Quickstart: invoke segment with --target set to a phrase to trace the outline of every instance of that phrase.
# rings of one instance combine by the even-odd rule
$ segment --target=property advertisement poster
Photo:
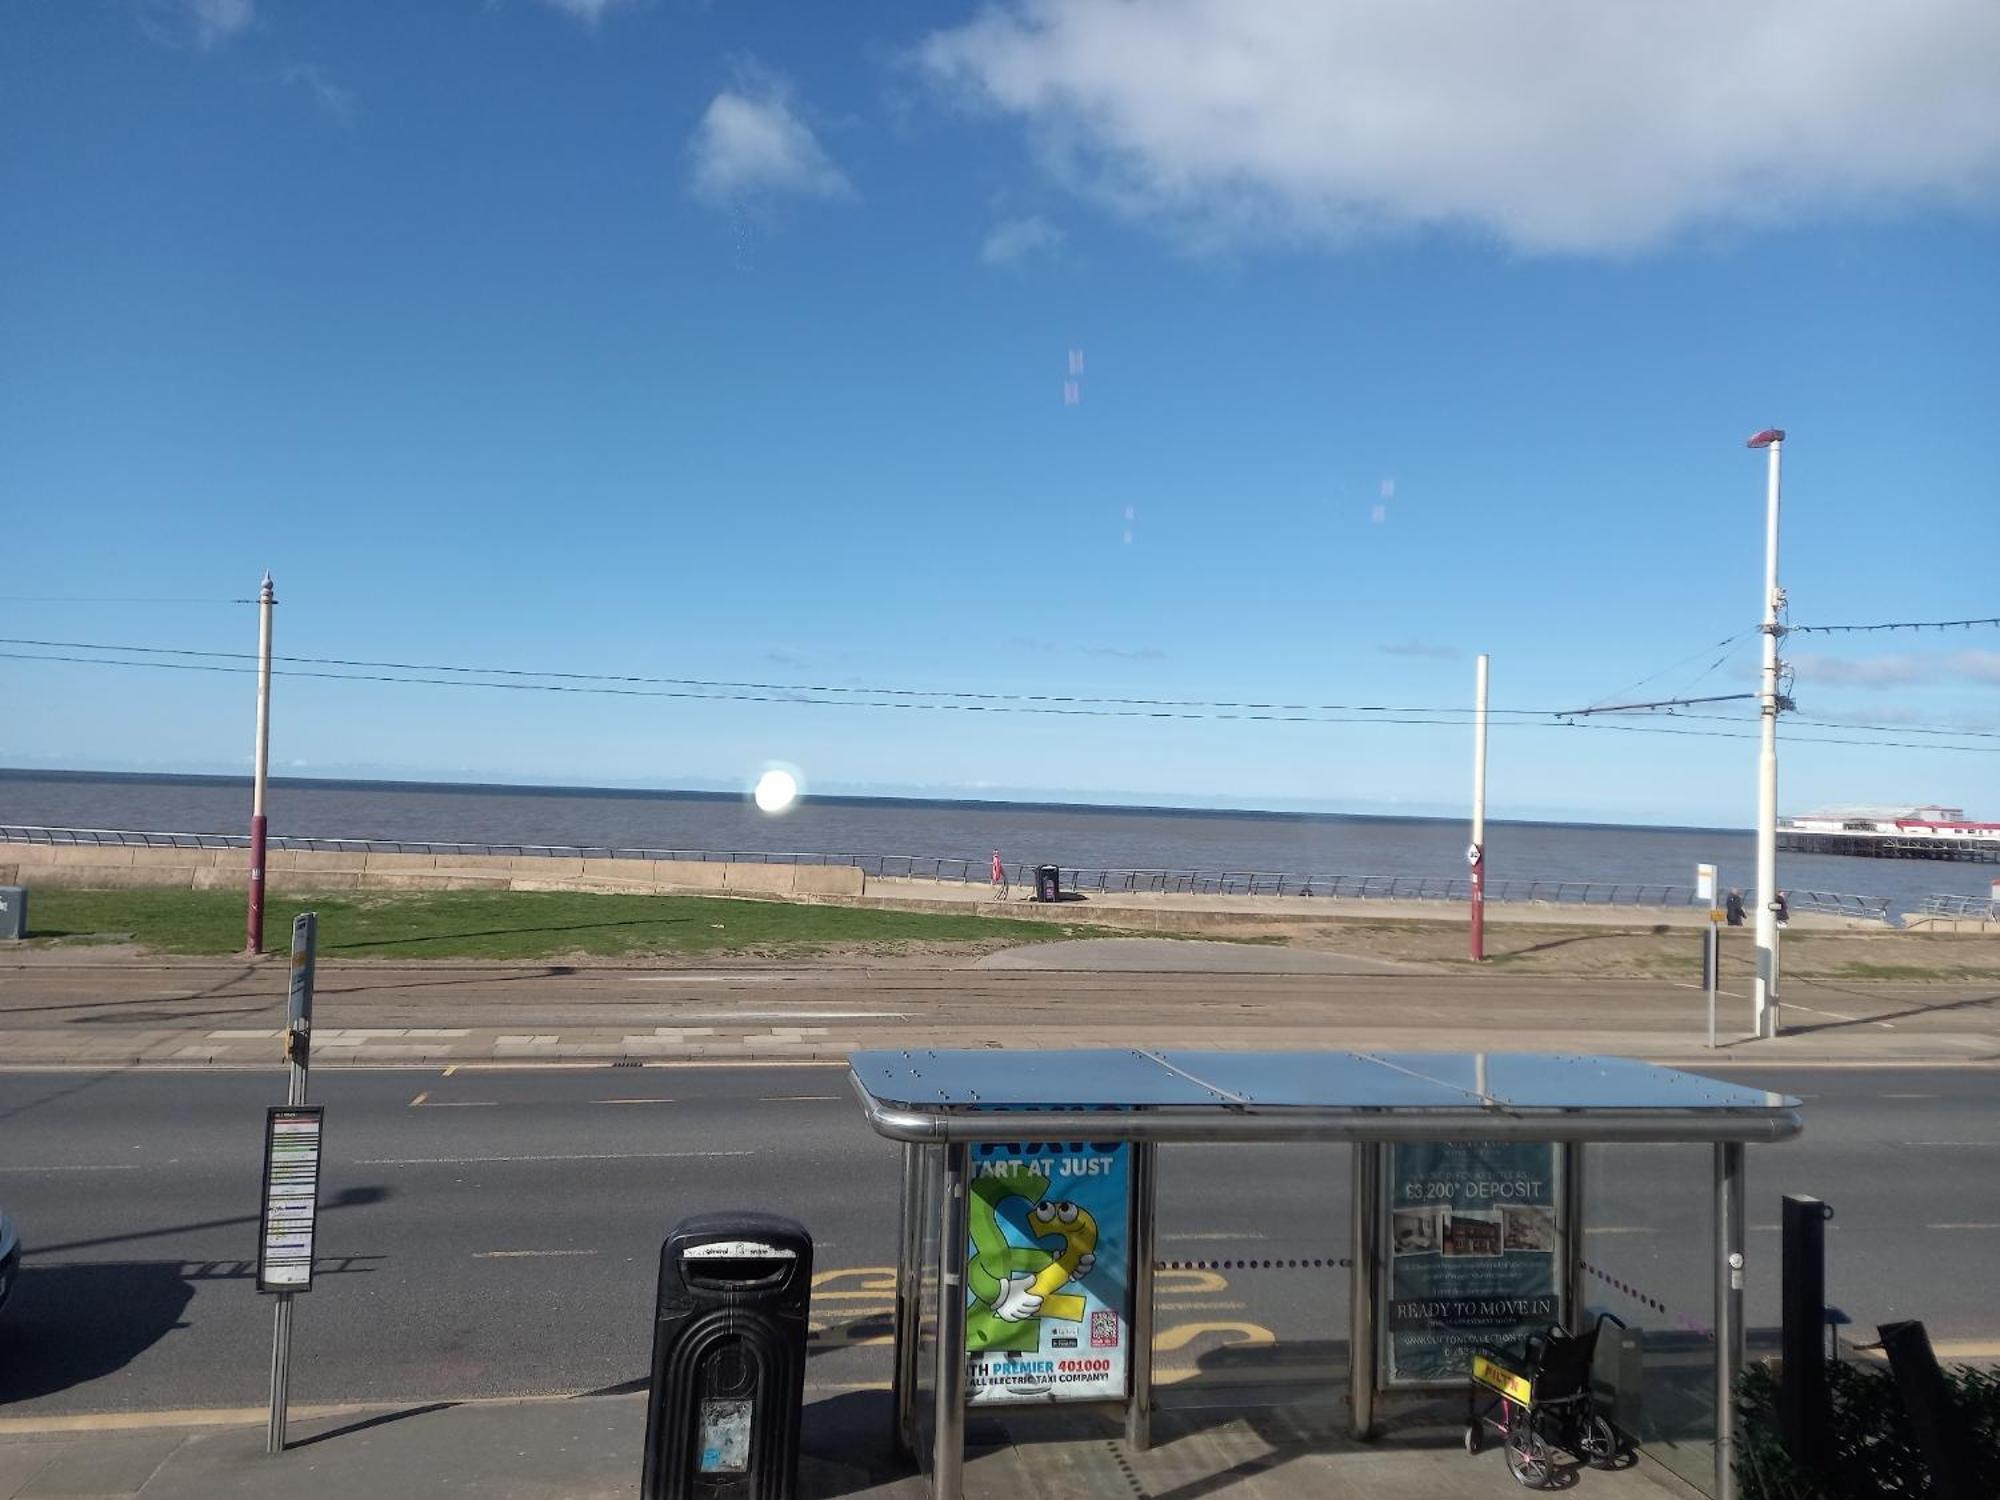
[[[1123,1399],[1127,1393],[1129,1338],[1129,1150],[1123,1143],[1072,1143],[976,1144],[972,1146],[966,1281],[967,1297],[968,1398],[972,1404]]]
[[[1464,1381],[1474,1346],[1512,1341],[1562,1320],[1562,1233],[1557,1147],[1547,1143],[1438,1142],[1397,1144],[1392,1148],[1388,1185],[1387,1308],[1383,1323],[1388,1385]]]

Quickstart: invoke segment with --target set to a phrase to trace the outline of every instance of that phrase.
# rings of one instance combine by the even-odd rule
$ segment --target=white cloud
[[[587,24],[594,25],[609,11],[619,5],[625,4],[628,0],[544,0],[545,4],[583,21]]]
[[[283,70],[282,79],[287,86],[301,88],[307,91],[321,107],[343,124],[350,120],[355,96],[352,91],[334,84],[315,63],[290,65]]]
[[[1846,658],[1802,654],[1788,659],[1801,684],[1885,688],[1933,684],[1955,684],[1970,683],[2000,685],[2000,651],[1966,650],[1942,655],[1887,654],[1870,657]]]
[[[980,252],[980,262],[989,265],[1011,265],[1037,253],[1051,252],[1059,248],[1065,238],[1062,231],[1039,216],[1002,220],[987,235]]]
[[[697,194],[717,201],[782,193],[832,199],[850,195],[851,186],[792,106],[790,90],[773,75],[752,68],[738,87],[718,92],[707,108],[691,140],[692,185]]]
[[[927,37],[916,58],[940,88],[1025,124],[1041,161],[1064,182],[1133,216],[1160,220],[1197,244],[1343,239],[1362,232],[1443,226],[1479,232],[1532,252],[1598,252],[1637,249],[1692,227],[1789,222],[1840,210],[1990,200],[2000,186],[2000,109],[1993,108],[1993,80],[2000,75],[2000,7],[1991,0],[1676,0],[1672,3],[1541,0],[996,0],[970,21]]]
[[[218,46],[249,28],[255,20],[254,0],[142,0],[138,23],[153,40],[172,47],[192,46],[205,51]]]

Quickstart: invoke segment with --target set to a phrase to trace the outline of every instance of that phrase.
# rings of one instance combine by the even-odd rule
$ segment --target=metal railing
[[[603,845],[568,845],[271,835],[267,848],[308,852],[613,859],[854,867],[871,876],[985,885],[992,879],[991,860],[939,856],[790,851],[691,850]],[[1466,902],[1471,896],[1468,876],[1303,874],[1256,871],[1071,867],[1060,867],[1060,888],[1071,893],[1312,897],[1368,900]],[[1694,888],[1662,883],[1509,878],[1486,881],[1488,902],[1665,909],[1707,906]],[[87,846],[224,849],[248,847],[248,834],[171,832],[0,824],[0,842]],[[1792,910],[1890,922],[1888,899],[1839,892],[1787,891]],[[1024,862],[1002,866],[1011,885],[1032,888],[1037,866]]]
[[[1983,920],[2000,920],[2000,902],[1988,897],[1951,894],[1933,894],[1926,897],[1917,915],[1945,916]]]

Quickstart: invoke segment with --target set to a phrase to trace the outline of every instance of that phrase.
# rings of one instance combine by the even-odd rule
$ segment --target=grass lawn
[[[973,944],[992,947],[1071,935],[1057,923],[691,896],[487,891],[401,891],[273,898],[266,910],[266,949],[274,954],[289,951],[292,918],[303,909],[319,913],[318,951],[322,957],[536,959],[561,955],[634,956],[773,951],[794,955],[835,948],[891,951],[919,944]],[[56,887],[36,890],[30,912],[34,940],[134,943],[165,954],[228,954],[241,950],[246,908],[242,892],[157,889],[82,890]]]

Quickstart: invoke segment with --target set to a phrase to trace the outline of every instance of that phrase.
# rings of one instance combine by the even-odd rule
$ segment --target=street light
[[[1776,868],[1777,787],[1776,724],[1782,702],[1779,692],[1779,640],[1786,631],[1778,618],[1786,600],[1778,580],[1781,453],[1785,435],[1782,429],[1768,428],[1749,438],[1746,447],[1768,451],[1768,466],[1762,672],[1760,695],[1760,741],[1756,846],[1756,974],[1753,982],[1754,1014],[1758,1037],[1774,1037],[1778,1030],[1779,983]]]

